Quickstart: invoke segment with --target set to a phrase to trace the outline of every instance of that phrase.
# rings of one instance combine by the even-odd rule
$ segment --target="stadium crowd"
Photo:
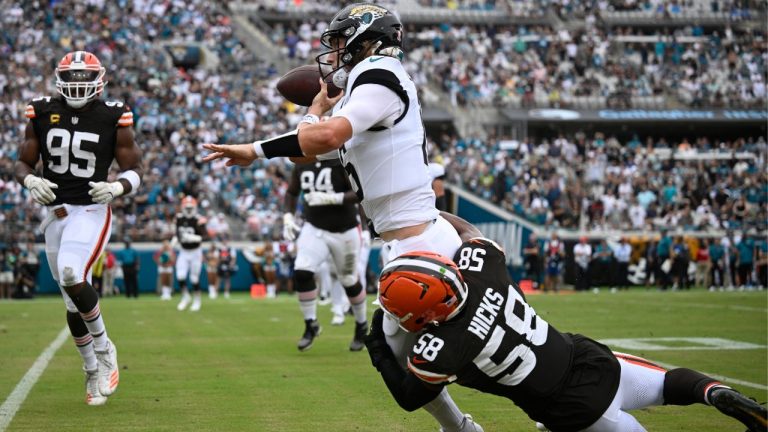
[[[433,159],[445,164],[449,182],[462,186],[518,215],[544,226],[593,230],[656,230],[672,226],[692,231],[726,229],[765,230],[768,219],[768,178],[766,174],[766,154],[768,147],[764,137],[740,139],[727,142],[713,142],[703,136],[691,141],[669,142],[663,137],[647,137],[644,142],[636,136],[624,142],[600,132],[591,136],[579,131],[571,136],[561,135],[553,139],[515,141],[501,137],[492,137],[486,140],[464,139],[445,134],[435,142]]]

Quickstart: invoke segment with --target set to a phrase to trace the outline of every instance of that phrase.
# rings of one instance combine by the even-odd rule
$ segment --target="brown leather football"
[[[310,106],[315,96],[320,90],[320,74],[317,65],[304,65],[291,70],[281,77],[277,83],[277,89],[283,97],[297,105],[306,106]],[[339,94],[340,89],[331,83],[328,86],[329,97],[333,97]]]

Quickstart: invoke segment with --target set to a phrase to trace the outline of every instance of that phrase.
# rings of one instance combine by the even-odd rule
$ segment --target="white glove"
[[[290,241],[295,241],[297,234],[300,230],[300,227],[296,223],[293,214],[289,213],[285,213],[283,216],[283,236],[285,240]]]
[[[92,187],[88,194],[91,195],[93,202],[101,204],[107,204],[117,197],[123,194],[124,190],[123,184],[118,181],[116,182],[91,182],[87,183]]]
[[[308,205],[312,207],[316,206],[335,205],[342,205],[344,198],[344,192],[331,193],[323,192],[311,192],[304,195]]]
[[[192,234],[186,233],[182,235],[181,243],[197,243],[202,242],[202,236],[196,234]]]
[[[29,190],[34,201],[42,205],[47,205],[54,201],[56,197],[52,190],[58,188],[58,185],[46,179],[35,176],[36,175],[29,174],[24,179],[24,186]]]

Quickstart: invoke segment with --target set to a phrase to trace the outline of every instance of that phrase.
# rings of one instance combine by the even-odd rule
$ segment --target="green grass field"
[[[10,424],[9,431],[437,431],[436,423],[424,412],[406,413],[395,404],[364,352],[352,353],[346,349],[354,328],[350,319],[343,327],[331,327],[328,307],[319,308],[324,331],[310,351],[300,354],[295,345],[304,328],[295,297],[283,296],[274,300],[253,300],[241,294],[230,300],[205,300],[200,313],[177,312],[175,302],[162,302],[149,294],[136,301],[122,298],[104,298],[101,308],[111,337],[120,351],[121,383],[118,392],[102,407],[85,406],[81,361],[70,339],[59,349]],[[764,403],[768,370],[766,292],[667,292],[638,290],[616,293],[530,296],[529,301],[543,318],[562,331],[579,332],[597,339],[677,337],[712,337],[756,344],[762,348],[705,350],[684,341],[665,341],[666,351],[616,349],[670,365],[685,366],[737,380],[732,386]],[[26,301],[0,302],[0,403],[4,402],[35,360],[65,327],[65,310],[61,299],[52,297]],[[744,427],[710,407],[698,405],[687,407],[658,407],[634,413],[649,431],[744,431]],[[510,401],[453,385],[450,392],[464,411],[471,413],[486,431],[535,431],[533,423]]]

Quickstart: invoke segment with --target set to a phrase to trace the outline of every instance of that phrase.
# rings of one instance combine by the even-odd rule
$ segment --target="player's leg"
[[[182,311],[188,307],[191,301],[191,297],[187,285],[187,279],[190,271],[192,259],[191,252],[181,249],[176,262],[176,276],[181,292],[181,300],[177,306],[177,310]]]
[[[62,231],[57,259],[57,276],[66,295],[79,313],[93,340],[93,344],[98,364],[98,385],[102,396],[109,396],[115,391],[119,382],[119,371],[117,363],[117,350],[108,337],[105,324],[101,314],[98,295],[89,281],[92,266],[105,247],[111,233],[111,209],[103,204],[78,207],[68,207],[70,213],[67,217]]]
[[[208,294],[210,299],[216,299],[218,296],[218,286],[219,280],[218,282],[219,270],[216,268],[210,268],[206,266],[207,273],[208,287]]]
[[[332,287],[334,283],[335,277],[332,273],[331,266],[330,255],[327,260],[323,261],[317,268],[315,272],[315,283],[318,290],[318,305],[323,306],[332,303],[331,294]],[[295,280],[294,282],[294,288],[295,286]]]
[[[331,300],[331,310],[333,314],[332,325],[343,325],[346,319],[345,314],[351,311],[351,305],[344,288],[335,274],[331,274],[331,290],[330,294]]]
[[[96,356],[93,346],[93,339],[78,310],[59,283],[58,260],[58,253],[62,231],[64,226],[64,221],[53,221],[45,231],[45,241],[46,257],[54,279],[60,287],[67,311],[66,318],[69,329],[76,347],[83,361],[83,369],[86,379],[86,403],[90,405],[103,405],[108,399],[100,393],[98,386],[98,365]]]
[[[306,221],[302,228],[296,243],[297,253],[294,268],[294,289],[296,290],[300,308],[305,324],[305,330],[296,347],[301,351],[308,350],[312,346],[314,339],[321,333],[321,328],[317,321],[317,295],[318,291],[315,281],[315,274],[329,256],[329,249],[322,237],[322,232]]]
[[[351,351],[360,351],[364,346],[364,340],[368,330],[366,300],[366,293],[359,279],[358,263],[361,245],[360,229],[359,226],[341,233],[326,233],[330,250],[333,257],[339,280],[345,291],[350,303],[355,320],[355,328],[352,341],[349,346]]]
[[[202,270],[203,255],[200,247],[191,252],[190,267],[190,273],[189,278],[193,288],[192,300],[192,304],[190,307],[190,312],[196,312],[200,310],[201,306],[201,293],[200,278]]]
[[[381,250],[388,251],[387,256],[382,259],[384,264],[402,254],[409,251],[424,250],[436,252],[451,258],[461,245],[462,241],[453,227],[443,217],[438,217],[434,223],[425,230],[422,234],[402,240],[389,242]],[[441,430],[448,432],[459,431],[480,431],[484,430],[467,415],[463,414],[444,388],[441,393],[432,401],[424,406],[425,410],[431,414],[441,425]],[[415,341],[415,335],[407,333],[400,328],[397,321],[386,315],[383,325],[388,344],[398,359],[404,365],[407,352]]]

